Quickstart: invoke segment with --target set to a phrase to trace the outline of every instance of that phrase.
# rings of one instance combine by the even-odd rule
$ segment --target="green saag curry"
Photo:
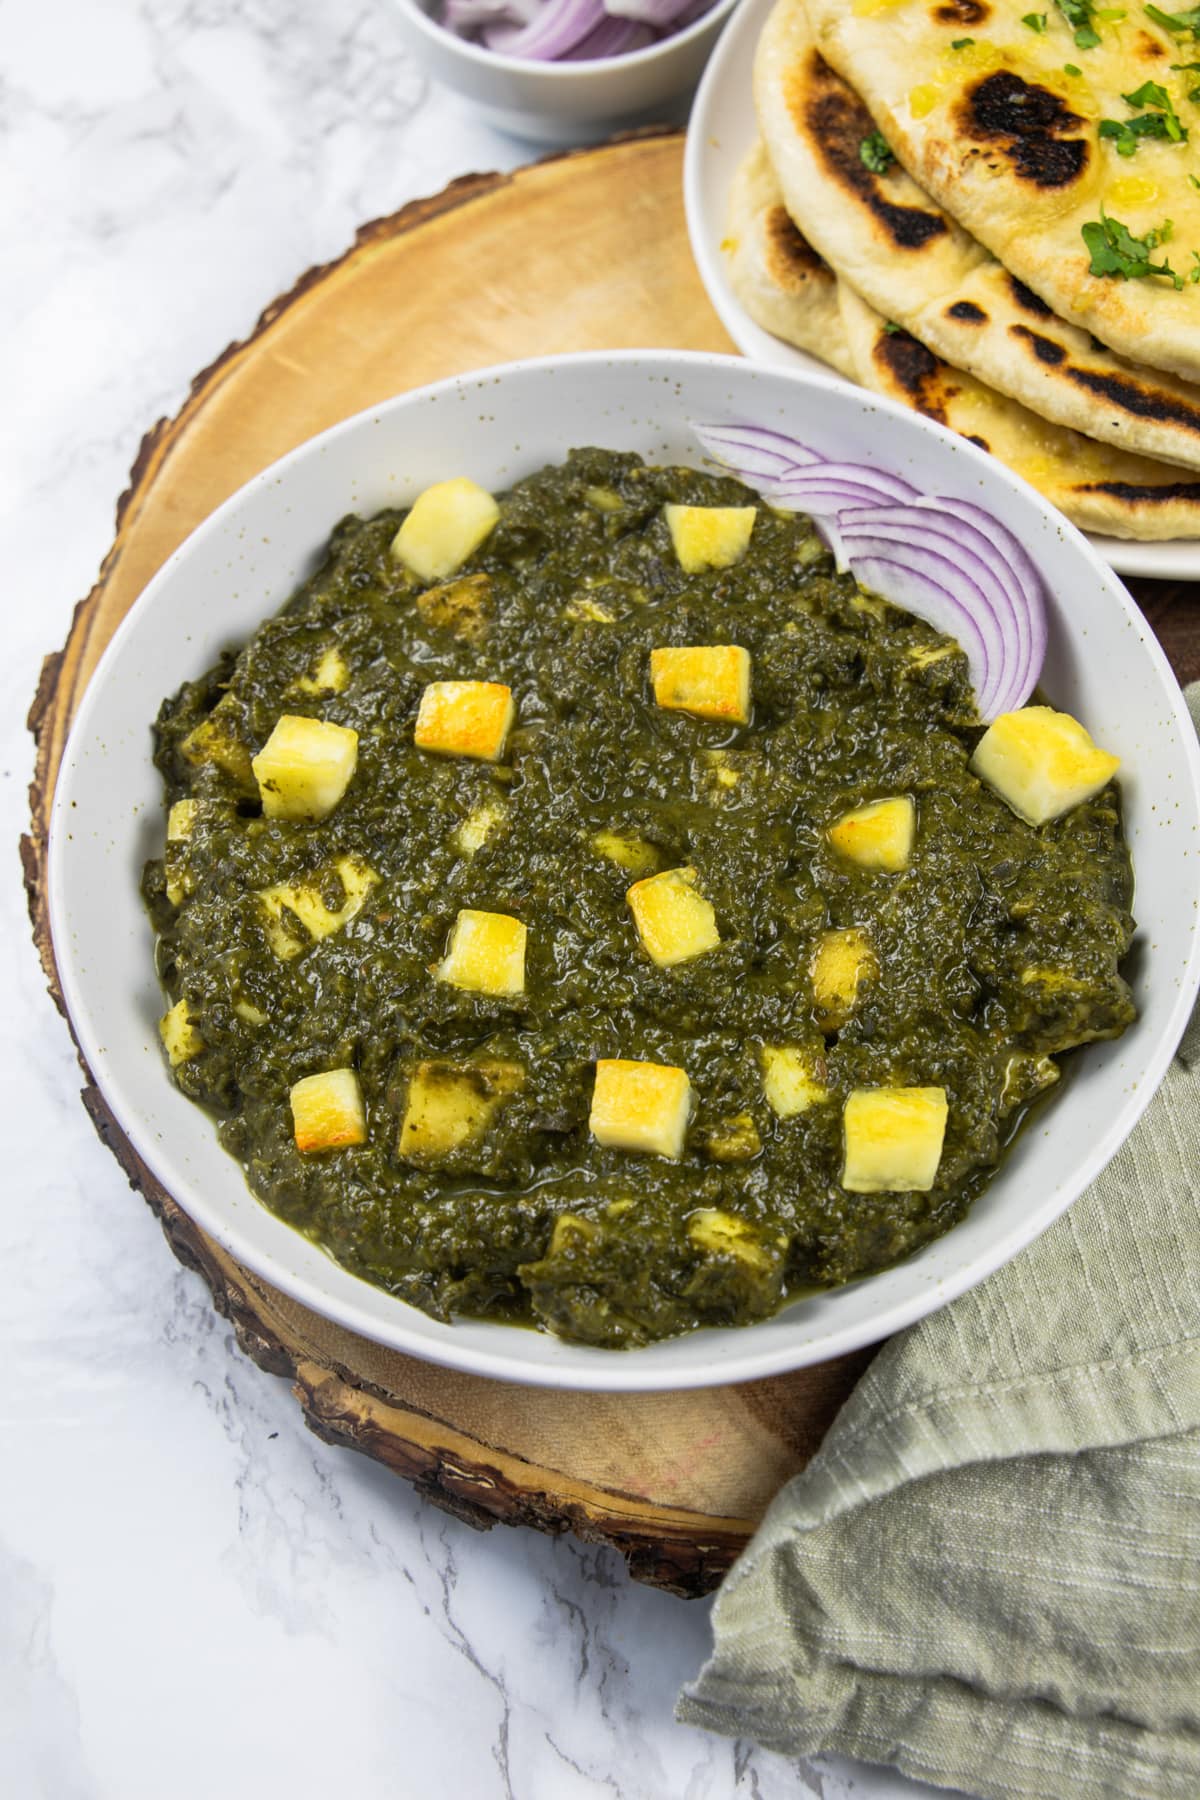
[[[1130,866],[1113,785],[1042,827],[1029,826],[967,768],[980,733],[964,656],[953,642],[838,575],[808,520],[770,511],[735,480],[592,448],[521,482],[500,499],[499,521],[451,581],[421,581],[391,553],[403,512],[343,520],[316,575],[243,648],[162,706],[155,753],[172,810],[166,853],[143,876],[175,1029],[167,1037],[176,1082],[209,1110],[258,1198],[357,1274],[437,1316],[490,1315],[610,1347],[767,1316],[796,1291],[845,1282],[892,1263],[961,1219],[1067,1048],[1121,1032],[1135,1014],[1118,965],[1132,938]],[[853,1090],[907,1087],[946,1093],[945,1141],[928,1191],[853,1192],[843,1185],[843,1110]],[[342,799],[316,822],[267,815],[252,765],[283,715],[316,718],[357,733],[357,764]],[[687,1071],[691,1108],[678,1158],[605,1145],[588,1128],[598,1061],[623,1058]],[[508,684],[516,713],[500,760],[431,755],[413,740],[422,693],[445,680]],[[750,654],[752,710],[746,724],[659,705],[647,673],[656,648],[736,644]],[[504,915],[526,927],[523,988],[489,995],[436,977],[463,909]],[[674,965],[650,956],[625,896],[632,883],[676,870],[708,904],[715,943]],[[330,1070],[355,1072],[366,1140],[309,1154],[298,1148],[288,1099],[298,1082]],[[734,566],[685,573],[663,514],[668,504],[758,508],[748,549]],[[916,833],[903,868],[866,867],[837,850],[828,828],[854,809],[896,794],[911,800]],[[441,1146],[425,1127],[445,1086],[462,1097],[470,1104]],[[853,951],[853,980],[821,984],[830,948]]]

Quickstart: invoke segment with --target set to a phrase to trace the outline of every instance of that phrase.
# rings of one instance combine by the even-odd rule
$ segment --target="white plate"
[[[832,380],[853,385],[812,356],[763,330],[749,318],[730,286],[720,244],[726,233],[728,198],[736,169],[758,135],[752,96],[752,65],[759,35],[775,0],[741,0],[712,54],[693,105],[686,141],[684,187],[686,217],[693,254],[708,296],[730,336],[746,356],[781,369],[819,371]],[[1120,573],[1167,579],[1200,579],[1200,538],[1146,543],[1088,534],[1099,554]]]
[[[895,404],[826,378],[791,374],[744,359],[649,351],[556,358],[482,371],[398,398],[325,432],[255,478],[191,535],[149,585],[115,635],[85,692],[54,793],[49,859],[49,911],[63,992],[82,1051],[113,1112],[144,1161],[190,1216],[244,1264],[306,1305],[392,1348],[481,1374],[575,1388],[645,1390],[741,1381],[824,1359],[885,1336],[941,1305],[1003,1263],[1051,1222],[1115,1153],[1153,1093],[1184,1027],[1200,976],[1194,861],[1200,836],[1200,754],[1181,696],[1154,636],[1118,580],[1060,515],[980,450]],[[993,1183],[958,1227],[893,1270],[798,1302],[776,1318],[741,1330],[713,1330],[619,1354],[478,1320],[443,1325],[350,1274],[252,1198],[239,1167],[219,1146],[211,1120],[170,1083],[155,1028],[164,1003],[154,974],[152,933],[137,892],[143,860],[160,853],[165,821],[149,731],[162,697],[209,667],[224,647],[239,644],[294,591],[342,515],[409,503],[429,481],[464,473],[497,490],[585,442],[638,451],[649,460],[701,460],[689,422],[699,419],[786,427],[803,418],[806,438],[837,457],[871,454],[921,488],[982,501],[1020,538],[1042,570],[1050,602],[1046,689],[1123,758],[1128,830],[1138,878],[1141,953],[1130,964],[1140,1018],[1118,1042],[1091,1046],[1042,1124],[1022,1134]]]

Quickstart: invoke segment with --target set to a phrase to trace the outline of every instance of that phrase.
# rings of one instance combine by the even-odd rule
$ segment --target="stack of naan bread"
[[[1085,0],[779,0],[757,46],[755,100],[761,140],[738,173],[727,243],[733,287],[754,321],[869,388],[902,401],[993,451],[1085,529],[1139,540],[1200,536],[1200,279],[1200,168],[1200,9],[1174,15],[1138,2],[1096,10]],[[1097,235],[1118,273],[1092,272]],[[1162,118],[1121,133],[1119,127],[1150,112]],[[1147,262],[1168,273],[1137,273]]]

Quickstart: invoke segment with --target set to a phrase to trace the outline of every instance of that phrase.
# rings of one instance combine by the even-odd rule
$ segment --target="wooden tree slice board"
[[[340,261],[312,271],[264,313],[249,340],[232,346],[196,379],[181,411],[145,437],[118,509],[116,535],[95,587],[77,609],[66,647],[47,659],[29,720],[38,742],[30,835],[21,843],[34,930],[52,992],[61,1009],[43,882],[50,800],[66,736],[80,697],[107,641],[151,576],[194,526],[257,471],[316,432],[381,399],[446,375],[529,354],[595,348],[659,346],[724,351],[733,349],[707,301],[690,257],[681,203],[682,134],[655,131],[502,175],[467,176],[439,195],[365,227]],[[501,1520],[613,1543],[637,1577],[685,1595],[708,1592],[740,1551],[777,1488],[808,1460],[871,1352],[770,1380],[697,1392],[630,1396],[565,1394],[476,1378],[404,1357],[333,1325],[247,1272],[194,1226],[136,1157],[89,1078],[82,1097],[100,1135],[158,1215],[174,1254],[203,1275],[244,1350],[264,1369],[290,1378],[308,1424],[323,1439],[368,1453],[411,1481],[435,1503],[481,1526]],[[1147,610],[1182,674],[1200,673],[1200,611],[1183,588],[1158,589]]]

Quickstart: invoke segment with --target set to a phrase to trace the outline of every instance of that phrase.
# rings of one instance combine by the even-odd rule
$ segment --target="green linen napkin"
[[[870,1366],[810,1466],[783,1489],[716,1599],[713,1655],[677,1707],[680,1719],[794,1755],[833,1750],[980,1796],[1062,1800],[1197,1800],[1200,1795],[1200,1009],[1160,1091],[1127,1144],[1091,1188],[1028,1250],[973,1291],[891,1341]],[[1200,729],[1200,683],[1187,692]]]

